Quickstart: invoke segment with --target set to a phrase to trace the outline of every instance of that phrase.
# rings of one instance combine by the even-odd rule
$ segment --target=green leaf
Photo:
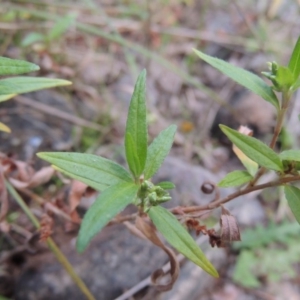
[[[69,15],[62,18],[58,21],[56,22],[54,26],[51,30],[47,36],[47,40],[50,41],[54,41],[52,40],[58,39],[65,33],[72,24],[74,24],[76,16],[74,15]]]
[[[282,160],[293,161],[295,161],[300,162],[300,150],[286,150],[282,152],[279,155]]]
[[[95,155],[78,153],[58,152],[43,152],[37,154],[38,157],[51,163],[58,170],[73,178],[83,182],[99,191],[103,190],[112,185],[124,182],[132,182],[133,180],[127,170],[113,161]]]
[[[15,94],[9,94],[7,95],[0,95],[0,102],[3,102],[8,100],[14,97],[15,96],[17,95]]]
[[[10,299],[5,297],[0,295],[0,300],[12,300]]]
[[[39,66],[35,65],[35,64],[20,60],[17,60],[4,57],[0,57],[0,74],[1,76],[6,75],[14,75],[26,73],[39,70]]]
[[[289,68],[283,66],[279,66],[277,71],[275,79],[279,87],[280,88],[285,89],[289,89],[295,82],[294,76]]]
[[[140,170],[141,170],[140,165],[140,161],[137,152],[137,148],[135,144],[132,136],[130,133],[126,133],[125,137],[126,149],[126,156],[128,164],[133,175],[135,176],[135,174],[139,174]]]
[[[176,187],[174,183],[166,181],[162,182],[160,182],[156,184],[155,185],[160,187],[166,190],[174,189]]]
[[[178,251],[197,265],[201,267],[205,271],[211,275],[215,277],[219,276],[213,265],[209,262],[202,251],[198,246],[194,240],[186,230],[179,222],[174,215],[164,208],[160,206],[152,206],[148,213],[150,217],[157,229],[172,246]]]
[[[93,237],[114,217],[120,212],[129,204],[133,201],[137,193],[139,186],[132,183],[120,183],[110,187],[103,191],[100,195],[92,205],[84,216],[80,229],[77,241],[76,247],[79,252],[83,252]]]
[[[152,177],[157,171],[163,162],[165,158],[168,154],[172,146],[174,138],[175,133],[177,128],[175,125],[171,125],[166,129],[161,132],[160,133],[154,140],[148,148],[148,151],[144,174],[145,179],[148,179]]]
[[[234,144],[251,159],[256,162],[260,165],[268,169],[278,171],[283,171],[283,166],[281,161],[278,155],[271,149],[266,145],[260,141],[252,137],[242,134],[237,131],[230,128],[224,125],[219,125],[223,132],[229,139]]]
[[[227,174],[218,184],[219,187],[232,187],[241,185],[246,183],[252,180],[253,178],[247,171],[243,171],[237,170],[238,171],[234,171]]]
[[[285,186],[284,188],[284,192],[289,205],[291,210],[295,217],[298,223],[300,224],[300,191],[297,187],[291,186]]]
[[[258,225],[254,228],[248,228],[242,232],[242,241],[236,242],[232,245],[233,249],[239,250],[244,248],[251,249],[254,251],[260,247],[264,247],[270,245],[274,245],[274,242],[278,242],[282,244],[287,244],[292,239],[294,239],[299,236],[300,232],[300,225],[296,222],[291,223],[286,221],[284,222],[275,224],[274,222],[270,222],[267,226]]]
[[[250,175],[255,176],[256,173],[258,169],[258,164],[252,160],[247,156],[238,148],[235,146],[233,146],[233,150],[236,155],[242,163],[246,169],[249,173]]]
[[[45,38],[44,35],[41,34],[37,32],[31,32],[23,39],[21,45],[24,47],[26,47],[33,44],[37,42],[41,42],[44,41]]]
[[[125,139],[125,143],[126,157],[129,168],[135,178],[139,177],[142,173],[144,169],[146,161],[147,155],[147,137],[146,108],[145,97],[146,75],[146,70],[142,71],[137,80],[129,108],[127,121],[126,128]]]
[[[295,81],[297,80],[300,74],[300,37],[299,37],[294,48],[289,62],[288,67],[292,73]]]
[[[4,95],[15,94],[25,93],[42,89],[49,88],[57,86],[62,86],[69,85],[72,83],[69,81],[58,79],[45,78],[31,77],[14,77],[12,78],[8,78],[0,80],[0,95]]]
[[[250,251],[246,250],[242,251],[238,258],[235,268],[233,276],[233,280],[239,284],[245,287],[252,288],[256,288],[260,286],[261,285],[254,274],[255,274],[255,264],[257,263],[257,259],[254,253]]]
[[[300,86],[300,78],[298,78],[295,82],[291,88],[291,89],[293,92],[299,88]]]
[[[221,72],[229,77],[241,85],[247,88],[256,94],[260,96],[275,106],[278,111],[279,105],[278,100],[276,96],[271,87],[266,84],[261,78],[254,74],[248,71],[238,67],[232,65],[222,60],[205,54],[195,49],[194,48],[194,52],[202,59],[217,69]]]

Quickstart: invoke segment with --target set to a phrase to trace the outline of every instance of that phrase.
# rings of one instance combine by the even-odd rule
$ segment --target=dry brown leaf
[[[70,191],[68,199],[69,205],[69,214],[71,218],[72,222],[68,222],[65,226],[65,230],[68,232],[72,231],[78,227],[74,224],[80,224],[81,220],[80,216],[78,214],[76,209],[80,202],[88,187],[87,185],[79,181],[75,180],[72,181],[72,182]]]
[[[50,237],[53,232],[52,230],[53,228],[54,222],[52,218],[47,214],[44,214],[41,219],[40,224],[40,241],[45,241]]]
[[[170,262],[170,270],[166,273],[161,269],[155,270],[151,276],[152,283],[159,291],[166,291],[171,290],[178,277],[179,273],[179,263],[176,258],[176,256],[172,249],[164,245],[157,235],[155,227],[151,224],[147,222],[144,218],[138,216],[136,220],[136,227],[154,244],[159,247],[164,251],[165,251],[169,258]]]
[[[9,177],[9,180],[13,186],[17,189],[33,188],[43,184],[49,181],[56,171],[50,166],[43,168],[35,173],[34,172],[28,181],[26,181],[22,180],[11,177]]]
[[[16,166],[17,170],[17,179],[23,182],[29,182],[32,177],[33,176],[35,172],[34,170],[28,163],[16,160],[13,160],[13,164]]]
[[[222,212],[220,221],[221,233],[221,238],[222,242],[228,242],[239,241],[241,240],[239,228],[235,217],[231,215],[229,211],[222,206]]]
[[[55,171],[51,166],[46,166],[48,167],[44,167],[35,173],[30,180],[28,186],[29,188],[33,188],[37,186],[41,185],[49,181],[53,175],[54,175]]]

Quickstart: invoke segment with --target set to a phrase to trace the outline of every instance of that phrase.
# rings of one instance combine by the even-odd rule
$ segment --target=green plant
[[[30,33],[23,39],[22,44],[23,47],[26,47],[36,43],[42,43],[49,47],[50,43],[55,41],[56,40],[57,40],[68,30],[71,25],[75,23],[75,15],[66,15],[56,22],[54,26],[52,27],[50,31],[44,34],[37,32],[32,32]]]
[[[219,184],[219,187],[242,186],[240,189],[224,198],[215,200],[206,205],[175,208],[170,210],[165,209],[161,204],[171,199],[167,189],[172,187],[172,183],[166,183],[155,185],[151,182],[151,178],[159,168],[172,145],[176,127],[172,125],[160,133],[148,147],[146,116],[145,91],[146,71],[142,72],[137,80],[129,109],[125,137],[125,150],[127,162],[130,172],[112,161],[91,154],[69,153],[38,153],[39,157],[49,162],[58,170],[73,178],[77,179],[100,191],[100,195],[85,215],[80,229],[77,241],[77,248],[79,252],[83,251],[94,236],[120,212],[130,203],[137,205],[138,213],[128,217],[114,219],[119,222],[135,219],[137,228],[149,239],[155,244],[160,247],[169,255],[171,264],[172,282],[162,288],[169,289],[177,277],[178,269],[171,250],[163,245],[157,236],[152,226],[148,224],[149,218],[157,229],[172,246],[211,275],[217,277],[218,273],[207,259],[183,226],[179,223],[178,218],[185,219],[188,226],[209,235],[211,244],[221,246],[228,242],[240,240],[239,232],[235,219],[222,205],[235,198],[253,191],[276,186],[284,186],[284,191],[290,207],[296,218],[300,223],[300,189],[290,184],[300,180],[299,170],[300,150],[287,150],[277,154],[274,149],[283,125],[285,115],[292,95],[299,86],[300,64],[300,37],[291,56],[290,62],[287,67],[281,66],[274,62],[270,63],[270,72],[263,72],[264,76],[271,80],[273,85],[269,86],[257,75],[195,50],[196,54],[202,59],[243,86],[260,96],[276,108],[277,114],[277,121],[269,147],[252,136],[250,132],[244,133],[234,130],[224,125],[219,126],[224,133],[235,146],[235,152],[247,170],[241,171],[237,170],[228,174]],[[199,224],[199,212],[210,211],[218,207],[222,208],[220,236],[213,230],[209,230]],[[275,173],[278,179],[260,184],[256,184],[266,171]],[[281,93],[282,99],[278,99],[274,91]]]
[[[0,80],[0,102],[6,101],[12,98],[17,94],[29,92],[52,87],[69,85],[72,83],[66,80],[34,77],[9,77]],[[41,226],[39,220],[34,215],[12,185],[5,179],[3,168],[1,168],[0,176],[1,186],[1,200],[2,204],[1,209],[1,219],[6,213],[4,212],[7,208],[5,204],[7,196],[6,190],[8,191],[22,209],[34,226],[40,231]],[[46,241],[49,248],[60,262],[81,291],[86,295],[87,299],[91,300],[95,299],[82,280],[75,272],[67,259],[51,238],[47,236]],[[37,65],[25,61],[12,59],[4,57],[0,57],[0,76],[7,76],[20,74],[40,70]],[[10,132],[10,129],[4,124],[0,122],[0,130],[3,131]],[[7,299],[0,295],[0,299]]]
[[[12,98],[18,94],[25,93],[52,87],[69,85],[72,83],[65,80],[48,78],[30,77],[20,77],[11,77],[0,80],[0,102],[8,100]],[[25,61],[12,59],[4,57],[0,57],[0,76],[5,76],[16,75],[30,72],[39,70],[39,67],[37,65]],[[10,132],[10,129],[4,124],[0,122],[0,130]]]
[[[243,241],[233,244],[233,248],[240,251],[237,261],[233,276],[233,280],[245,287],[254,288],[261,286],[260,278],[264,278],[272,282],[276,282],[284,278],[287,279],[291,279],[297,277],[297,274],[293,266],[294,263],[299,263],[300,259],[299,258],[300,249],[298,245],[297,237],[300,232],[300,226],[295,222],[284,222],[280,224],[269,223],[267,227],[257,226],[253,229],[248,229],[243,232]]]
[[[172,246],[211,275],[217,277],[218,273],[204,255],[193,239],[173,214],[159,205],[171,199],[166,189],[173,188],[173,184],[165,182],[155,186],[150,180],[157,171],[170,150],[177,126],[172,125],[160,133],[148,147],[148,138],[146,116],[145,90],[146,80],[146,71],[143,71],[138,77],[130,104],[127,121],[125,136],[125,149],[127,162],[130,172],[114,162],[101,157],[90,154],[70,153],[38,153],[39,157],[52,163],[56,169],[91,186],[97,190],[102,191],[100,195],[84,216],[77,241],[77,248],[80,253],[85,249],[93,237],[114,217],[128,205],[132,203],[137,206],[140,217],[144,218],[148,215],[157,228]],[[147,237],[150,228],[143,232]]]

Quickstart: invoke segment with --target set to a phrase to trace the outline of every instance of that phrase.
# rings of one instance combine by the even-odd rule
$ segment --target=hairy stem
[[[91,293],[81,278],[77,275],[72,266],[53,240],[49,237],[47,241],[48,246],[52,252],[53,252],[57,259],[62,265],[73,280],[88,300],[95,300],[94,296]],[[6,180],[4,181],[8,191],[11,195],[16,201],[23,210],[34,226],[38,229],[40,228],[40,224],[37,218],[33,214],[27,205],[12,185]]]

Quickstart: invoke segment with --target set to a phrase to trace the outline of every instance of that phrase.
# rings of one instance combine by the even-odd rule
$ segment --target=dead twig
[[[37,110],[50,115],[60,118],[76,125],[90,128],[101,132],[104,130],[103,126],[88,121],[76,116],[74,116],[66,112],[64,112],[58,109],[42,103],[33,100],[27,97],[18,95],[13,99],[17,100],[20,103],[31,107]]]

